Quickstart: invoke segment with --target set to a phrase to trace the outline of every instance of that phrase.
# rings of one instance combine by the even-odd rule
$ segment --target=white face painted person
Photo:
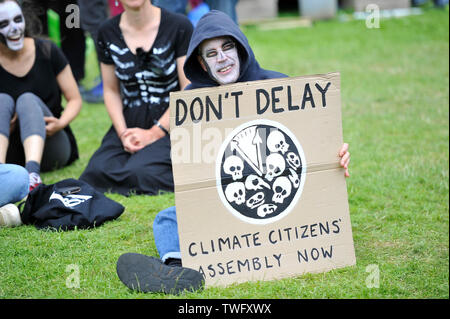
[[[200,46],[200,52],[199,61],[202,67],[215,81],[221,85],[233,83],[238,80],[240,73],[240,62],[236,43],[229,37],[219,37],[203,41],[203,42]]]
[[[17,51],[22,49],[24,44],[25,26],[25,20],[21,9],[19,5],[14,1],[6,1],[1,3],[0,4],[0,42],[7,46],[10,50]]]

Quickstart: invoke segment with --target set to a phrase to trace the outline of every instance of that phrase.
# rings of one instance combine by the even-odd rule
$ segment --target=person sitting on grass
[[[104,22],[98,32],[99,59],[101,63],[101,72],[104,88],[105,107],[113,123],[103,138],[100,146],[92,156],[79,179],[89,184],[100,192],[118,193],[125,196],[133,194],[142,195],[157,195],[161,192],[173,192],[174,187],[170,149],[170,139],[168,135],[169,117],[169,94],[185,87],[190,82],[184,77],[183,67],[192,30],[192,25],[184,15],[173,13],[155,6],[148,0],[120,0],[124,12]]]
[[[187,77],[191,82],[186,89],[192,89],[218,86],[241,82],[288,77],[282,73],[266,70],[260,67],[246,38],[237,25],[224,13],[213,10],[201,18],[195,28],[190,42],[184,70]],[[175,207],[171,207],[160,212],[156,217],[153,224],[153,229],[156,247],[161,259],[136,253],[126,253],[120,256],[117,262],[117,272],[120,279],[125,285],[131,289],[143,292],[179,293],[185,290],[193,291],[203,288],[204,280],[202,274],[195,270],[182,267]],[[340,164],[345,170],[345,177],[349,176],[348,168],[350,157],[347,143],[338,151],[341,158]]]
[[[48,171],[66,166],[78,158],[78,151],[75,138],[69,126],[70,122],[77,116],[81,109],[82,101],[73,74],[66,58],[60,49],[54,44],[48,40],[30,37],[30,31],[33,27],[32,21],[32,15],[25,18],[24,13],[16,0],[0,0],[0,159],[0,163],[11,163],[25,166],[29,173],[29,187],[30,191],[42,182],[39,171]],[[61,104],[61,91],[67,102],[64,112]]]

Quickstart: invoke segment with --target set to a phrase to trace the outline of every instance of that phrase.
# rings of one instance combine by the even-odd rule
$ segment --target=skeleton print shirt
[[[173,13],[161,8],[161,20],[157,35],[151,48],[147,53],[138,47],[135,54],[129,50],[119,26],[121,14],[109,19],[100,27],[98,37],[99,59],[102,63],[115,65],[115,73],[120,82],[121,92],[125,117],[127,125],[145,128],[151,127],[163,114],[169,106],[169,93],[180,89],[178,78],[176,59],[186,54],[193,28],[191,22],[183,15]]]

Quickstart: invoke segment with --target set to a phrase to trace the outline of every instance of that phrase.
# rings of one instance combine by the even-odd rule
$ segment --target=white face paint
[[[25,20],[21,9],[18,4],[14,1],[7,1],[0,4],[0,41],[4,43],[8,48],[14,51],[22,50],[24,43]]]
[[[210,76],[221,85],[228,84],[236,82],[240,74],[240,64],[238,52],[235,41],[228,37],[219,37],[203,41],[200,47],[200,50],[203,60],[207,65],[203,68],[208,68]]]

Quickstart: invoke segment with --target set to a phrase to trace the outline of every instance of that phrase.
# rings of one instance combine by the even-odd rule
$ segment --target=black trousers
[[[72,21],[69,16],[75,12],[69,10],[66,12],[66,7],[72,4],[78,5],[78,1],[74,0],[32,0],[33,4],[36,9],[36,13],[42,25],[43,35],[48,35],[48,29],[47,10],[50,9],[54,10],[60,17],[61,48],[68,60],[75,78],[77,82],[81,81],[85,76],[85,58],[86,40],[84,31],[81,27],[77,28],[71,28],[66,25],[66,21],[68,17],[70,21]]]

